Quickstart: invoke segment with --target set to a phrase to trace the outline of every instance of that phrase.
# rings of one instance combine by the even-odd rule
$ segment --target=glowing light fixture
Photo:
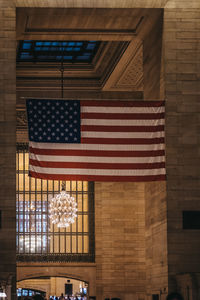
[[[2,297],[3,298],[7,297],[6,293],[4,292],[3,288],[0,288],[0,299]]]
[[[50,213],[49,217],[50,217],[53,224],[57,224],[58,227],[67,227],[71,224],[75,222],[75,218],[77,217],[77,204],[75,201],[74,197],[72,197],[68,194],[65,191],[63,186],[62,185],[62,190],[56,197],[51,199],[50,202],[50,206],[49,213]]]

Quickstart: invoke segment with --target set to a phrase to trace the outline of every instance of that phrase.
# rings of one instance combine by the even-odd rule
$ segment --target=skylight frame
[[[28,40],[23,40],[19,42],[17,54],[17,62],[54,62],[75,63],[91,63],[93,60],[98,50],[100,45],[100,41],[42,41],[36,40],[38,41]]]

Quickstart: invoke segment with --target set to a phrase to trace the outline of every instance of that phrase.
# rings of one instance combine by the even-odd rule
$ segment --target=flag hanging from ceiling
[[[100,101],[94,100],[87,101],[83,100],[45,100],[27,99],[27,110],[29,134],[29,175],[36,178],[56,180],[119,181],[148,181],[165,180],[164,108],[164,102],[156,101],[120,101],[104,100]]]

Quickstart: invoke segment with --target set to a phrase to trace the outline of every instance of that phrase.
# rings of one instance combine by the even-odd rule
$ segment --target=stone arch
[[[93,296],[96,295],[96,268],[95,264],[74,264],[68,263],[70,264],[64,263],[43,263],[45,264],[39,263],[31,263],[27,264],[23,263],[24,264],[19,264],[17,267],[17,281],[28,279],[40,278],[48,276],[51,277],[63,277],[70,278],[86,282],[89,286],[89,294]]]

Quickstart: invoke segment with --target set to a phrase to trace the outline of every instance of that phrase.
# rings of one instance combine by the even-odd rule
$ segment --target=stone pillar
[[[11,278],[15,278],[16,274],[16,237],[15,216],[16,212],[15,199],[16,195],[15,180],[15,166],[16,130],[15,126],[16,94],[15,62],[16,58],[15,24],[15,7],[12,0],[1,0],[0,3],[0,203],[1,217],[0,240],[0,279],[5,280],[6,285]],[[16,290],[15,283],[12,287],[12,299],[16,298],[15,297]]]
[[[199,134],[200,124],[200,104],[199,100],[200,88],[200,10],[199,1],[176,1],[168,1],[164,13],[165,72],[166,115],[166,127],[167,191],[168,233],[168,254],[169,276],[169,291],[176,289],[176,282],[175,275],[181,273],[198,272],[200,268],[200,259],[199,254],[200,242],[198,230],[183,230],[182,225],[182,210],[200,210],[200,158],[199,154],[200,142]]]
[[[146,282],[145,263],[145,220],[144,216],[145,210],[145,201],[144,197],[145,191],[145,183],[129,182],[124,183],[114,182],[95,182],[95,222],[96,244],[96,271],[97,277],[96,281],[97,291],[97,300],[102,300],[105,298],[117,297],[124,300],[128,300],[145,299],[145,286]]]
[[[12,298],[12,290],[11,292],[12,288],[12,284],[11,286],[10,284],[6,286],[6,290],[7,300],[11,300]]]
[[[160,182],[149,182],[145,184],[145,235],[146,243],[145,241],[146,249],[146,294],[148,295],[147,299],[152,299],[152,294],[160,294],[160,299],[165,299],[168,287],[168,277],[167,254],[167,224],[166,201],[166,182],[162,181]]]

